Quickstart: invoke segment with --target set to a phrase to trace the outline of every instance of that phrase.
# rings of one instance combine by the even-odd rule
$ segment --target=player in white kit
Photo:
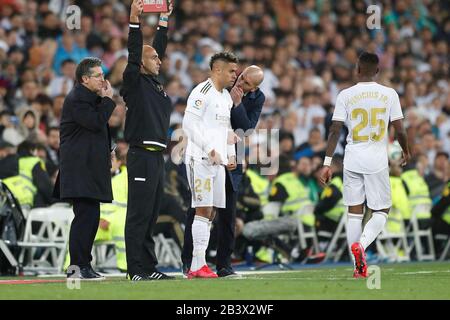
[[[229,168],[235,168],[236,164],[235,145],[238,137],[231,131],[230,112],[233,105],[232,99],[226,88],[232,86],[236,79],[237,64],[238,60],[232,53],[223,52],[214,55],[211,59],[210,65],[211,69],[211,78],[201,83],[194,88],[188,99],[187,106],[182,127],[188,138],[185,156],[185,163],[192,196],[192,206],[196,211],[192,226],[193,248],[193,254],[191,266],[187,278],[214,278],[218,276],[207,266],[205,256],[209,241],[211,224],[215,214],[214,208],[225,208],[226,203],[225,184],[226,180],[225,165]]]
[[[349,130],[344,158],[344,172],[343,203],[348,207],[347,240],[355,260],[355,266],[354,277],[367,277],[367,265],[365,257],[365,249],[374,241],[385,225],[391,204],[391,196],[387,150],[388,139],[387,135],[389,122],[393,125],[403,151],[402,165],[406,164],[410,157],[406,134],[403,125],[403,116],[398,95],[394,89],[376,83],[374,79],[378,71],[378,56],[373,54],[365,52],[360,55],[357,66],[359,82],[355,85],[340,92],[337,98],[330,131],[324,164],[321,174],[321,184],[327,184],[332,176],[330,166],[342,127],[344,123]],[[372,216],[362,231],[362,223],[365,203],[372,212]]]

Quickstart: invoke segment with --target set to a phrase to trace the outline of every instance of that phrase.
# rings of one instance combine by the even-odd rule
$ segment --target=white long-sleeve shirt
[[[182,126],[184,131],[188,137],[188,143],[186,149],[185,161],[187,162],[192,158],[196,160],[203,160],[208,158],[208,153],[213,150],[219,153],[224,165],[228,165],[228,157],[235,156],[235,149],[234,145],[227,145],[228,134],[231,129],[230,114],[233,103],[229,92],[225,89],[220,92],[215,88],[211,78],[194,88],[189,97]]]

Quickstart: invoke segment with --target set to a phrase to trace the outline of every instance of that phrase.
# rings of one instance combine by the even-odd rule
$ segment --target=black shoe
[[[232,268],[220,268],[217,273],[218,277],[223,278],[242,278],[242,276],[241,274],[237,274]]]
[[[99,277],[102,277],[102,275],[95,271],[92,267],[93,266],[89,266],[89,267],[91,271],[91,273],[93,273]]]
[[[157,271],[152,272],[146,275],[147,279],[148,280],[174,280],[175,278],[174,276],[170,276],[156,270]]]
[[[190,269],[188,265],[187,264],[183,264],[182,267],[183,278],[187,278],[188,277],[189,269]]]
[[[91,266],[85,266],[87,267],[83,267],[79,268],[79,271],[74,271],[70,273],[67,273],[67,278],[73,279],[77,279],[87,281],[101,281],[106,279],[105,277],[97,273],[93,270]]]
[[[132,274],[127,274],[127,279],[129,279],[134,282],[139,281],[148,281],[151,280],[147,278],[147,275],[140,274],[130,275]]]

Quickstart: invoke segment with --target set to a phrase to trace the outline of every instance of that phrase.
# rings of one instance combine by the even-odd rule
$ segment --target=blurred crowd
[[[181,125],[187,97],[193,87],[208,77],[209,58],[216,52],[226,50],[236,53],[240,60],[240,70],[251,64],[261,65],[266,75],[261,87],[267,99],[258,125],[259,129],[280,129],[280,155],[288,158],[299,174],[314,178],[321,164],[336,96],[341,90],[355,83],[355,62],[360,52],[366,50],[377,53],[381,62],[378,82],[394,88],[398,92],[405,117],[408,136],[417,170],[427,181],[434,203],[439,200],[449,178],[450,128],[450,85],[449,80],[450,2],[442,0],[331,1],[326,0],[175,0],[175,10],[169,22],[169,42],[159,77],[173,103],[174,111],[171,117],[171,129]],[[58,168],[59,122],[64,98],[74,85],[76,65],[85,57],[94,56],[103,59],[105,72],[115,91],[114,99],[118,105],[109,122],[113,139],[124,149],[123,136],[126,108],[119,94],[123,72],[127,62],[127,43],[130,0],[0,0],[0,131],[1,157],[16,152],[15,147],[27,140],[37,143],[38,156],[45,161],[49,175],[54,179]],[[67,8],[74,3],[81,9],[80,30],[67,29]],[[367,5],[378,5],[381,9],[380,29],[367,29]],[[157,21],[156,15],[147,15],[143,25],[144,43],[151,43]],[[338,152],[342,154],[345,142],[343,133]]]

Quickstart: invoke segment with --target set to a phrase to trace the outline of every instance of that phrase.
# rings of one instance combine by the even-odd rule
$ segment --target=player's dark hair
[[[79,84],[83,83],[82,77],[85,76],[89,76],[93,75],[91,69],[95,67],[101,67],[102,63],[103,62],[99,59],[94,57],[87,57],[89,58],[84,58],[79,64],[76,69],[76,79]]]
[[[377,55],[372,53],[367,52],[363,52],[359,57],[358,62],[359,69],[359,73],[360,73],[367,76],[374,76],[378,71],[378,69],[379,59]]]
[[[217,53],[212,56],[210,62],[210,69],[212,70],[214,65],[217,61],[221,61],[229,63],[238,63],[239,61],[236,55],[230,52],[219,52],[221,53]]]
[[[376,66],[378,66],[379,60],[378,56],[375,54],[367,52],[363,52],[359,57],[359,60],[360,64]]]

